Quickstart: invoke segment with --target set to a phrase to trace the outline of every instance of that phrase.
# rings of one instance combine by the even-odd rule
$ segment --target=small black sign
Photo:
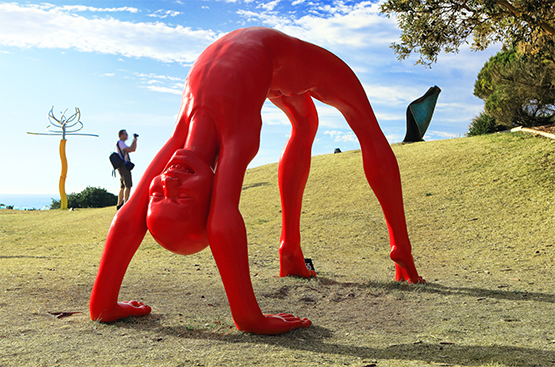
[[[305,258],[305,262],[306,268],[310,271],[315,271],[315,270],[312,260],[309,258]]]

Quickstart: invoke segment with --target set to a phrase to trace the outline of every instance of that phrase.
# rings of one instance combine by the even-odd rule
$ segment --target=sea
[[[4,194],[0,193],[0,209],[5,209],[12,206],[16,210],[49,210],[52,203],[52,199],[60,200],[60,196],[59,193],[55,194]]]

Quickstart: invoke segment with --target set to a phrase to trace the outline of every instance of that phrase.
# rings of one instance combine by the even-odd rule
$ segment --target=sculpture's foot
[[[280,277],[292,276],[308,278],[312,277],[316,277],[316,272],[312,270],[307,269],[302,251],[299,246],[301,245],[293,246],[286,242],[282,242],[280,249]]]
[[[116,321],[116,320],[132,316],[138,317],[148,315],[151,311],[151,307],[135,300],[130,301],[117,303],[115,307],[110,310],[106,310],[102,311],[99,315],[92,315],[91,313],[91,317],[94,321],[107,322]]]
[[[254,325],[242,327],[239,325],[235,325],[242,331],[256,334],[273,335],[285,333],[297,328],[306,328],[311,326],[312,322],[306,318],[302,318],[289,314],[282,313],[275,315],[263,315],[262,319]]]
[[[409,283],[425,283],[425,281],[422,277],[418,275],[414,262],[413,258],[410,252],[402,251],[395,247],[393,247],[390,254],[390,258],[395,262],[396,271],[395,280],[399,282],[407,281]]]

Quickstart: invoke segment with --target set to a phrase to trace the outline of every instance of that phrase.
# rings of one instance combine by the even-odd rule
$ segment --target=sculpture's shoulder
[[[235,30],[220,39],[217,43],[221,41],[227,47],[232,47],[258,49],[263,48],[270,53],[278,55],[281,53],[288,52],[288,49],[298,43],[305,43],[298,39],[274,29],[263,27],[249,27]]]
[[[256,26],[258,27],[251,27],[241,28],[233,31],[229,33],[221,39],[229,38],[233,39],[237,41],[259,41],[263,42],[266,41],[270,41],[278,39],[294,39],[293,37],[289,36],[282,32],[275,29],[264,27]]]
[[[278,38],[289,37],[278,31],[269,28],[261,27],[250,27],[238,29],[227,34],[208,46],[197,59],[197,63],[205,63],[209,64],[215,61],[220,64],[221,60],[225,59],[230,61],[239,59],[245,57],[251,57],[257,54],[263,53],[267,53],[268,49],[272,48],[271,44],[275,44]]]

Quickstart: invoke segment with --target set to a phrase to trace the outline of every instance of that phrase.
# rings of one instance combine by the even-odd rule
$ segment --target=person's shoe
[[[122,204],[116,206],[117,211],[118,210],[123,206],[123,202]]]

